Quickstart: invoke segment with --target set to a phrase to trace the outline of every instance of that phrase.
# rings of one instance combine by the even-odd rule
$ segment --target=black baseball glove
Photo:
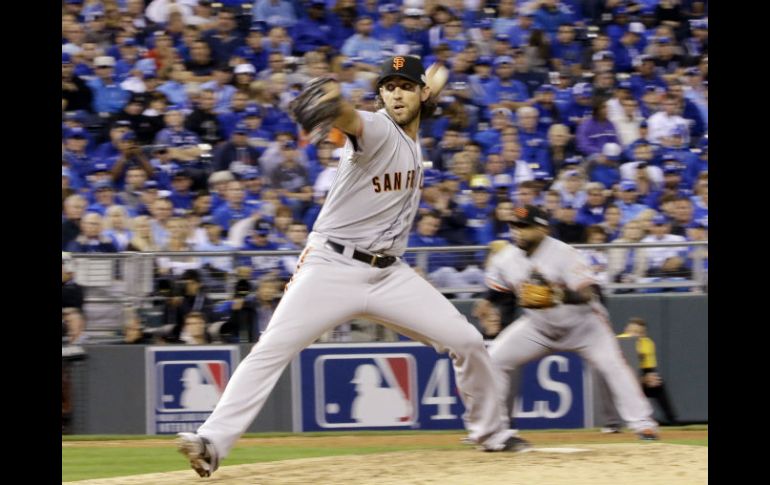
[[[309,137],[311,143],[317,143],[325,139],[332,128],[332,124],[339,114],[341,105],[341,99],[340,95],[329,97],[327,83],[336,83],[337,81],[330,77],[317,77],[307,82],[302,91],[289,105],[291,115],[294,120],[300,124]]]

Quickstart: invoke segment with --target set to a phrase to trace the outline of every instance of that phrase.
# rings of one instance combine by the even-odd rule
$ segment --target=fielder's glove
[[[330,83],[337,83],[332,77],[318,77],[307,82],[302,91],[289,105],[290,112],[294,120],[300,124],[309,137],[311,143],[318,143],[327,137],[334,121],[339,115],[341,104],[340,96],[329,97],[326,85]]]
[[[520,290],[518,296],[520,306],[526,308],[536,308],[534,309],[554,307],[557,304],[555,292],[550,285],[526,282],[521,284]]]

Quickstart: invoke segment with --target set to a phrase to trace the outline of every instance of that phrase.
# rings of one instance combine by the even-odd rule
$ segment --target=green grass
[[[62,453],[62,482],[99,478],[104,478],[140,474],[185,470],[190,467],[179,453],[170,445],[169,448],[129,448],[125,447],[95,448],[63,448]],[[336,447],[329,446],[308,448],[295,445],[283,446],[269,445],[271,446],[242,446],[235,448],[227,458],[227,465],[233,465],[294,459],[331,456],[358,455],[409,450],[428,449],[435,450],[456,448],[456,445],[435,446],[415,445],[370,446]]]
[[[62,482],[173,471],[188,469],[188,465],[171,443],[174,437],[168,436],[121,435],[70,435],[61,437],[63,442],[77,441],[140,440],[169,440],[169,446],[149,447],[110,446],[106,447],[62,447]],[[233,465],[294,459],[333,456],[358,455],[420,449],[427,450],[457,449],[457,445],[432,445],[418,444],[330,446],[326,442],[323,447],[293,443],[289,445],[250,445],[242,444],[233,449],[227,460],[227,465]],[[385,431],[290,433],[259,433],[245,434],[244,438],[268,438],[294,436],[311,437],[328,437],[335,434],[350,436],[385,436],[419,434],[460,434],[459,430],[447,431]],[[707,425],[692,425],[680,427],[663,429],[663,442],[671,444],[708,446],[708,439],[665,439],[666,430],[689,430],[698,431],[709,430]],[[585,433],[588,442],[595,443],[598,429],[577,430],[537,430],[538,433],[566,432],[578,434]],[[625,433],[631,442],[634,436],[630,433]]]

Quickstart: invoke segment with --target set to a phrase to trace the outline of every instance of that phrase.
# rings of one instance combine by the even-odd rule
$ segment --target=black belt
[[[380,268],[384,268],[388,267],[397,261],[397,257],[393,256],[381,254],[370,254],[355,250],[353,251],[352,258],[370,265],[371,266]],[[344,254],[345,246],[331,241],[327,240],[325,244],[326,247],[340,254]]]

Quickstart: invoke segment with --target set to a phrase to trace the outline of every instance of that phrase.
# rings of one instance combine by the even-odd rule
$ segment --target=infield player
[[[427,75],[419,58],[395,56],[385,60],[376,86],[382,109],[374,113],[357,110],[341,98],[339,84],[331,79],[312,79],[292,105],[292,114],[317,143],[333,125],[348,135],[336,177],[290,282],[263,336],[237,368],[212,414],[196,433],[180,433],[177,445],[200,476],[209,476],[260,411],[274,385],[291,359],[326,331],[360,315],[368,317],[400,333],[433,346],[439,352],[448,352],[453,362],[459,389],[466,407],[465,426],[484,451],[516,451],[521,440],[513,436],[506,421],[501,420],[504,406],[496,393],[496,373],[479,333],[439,291],[401,260],[420,200],[423,172],[418,130],[422,114],[431,109],[433,95],[438,93],[446,81],[446,73],[431,67]]]
[[[620,416],[641,439],[657,439],[658,424],[652,418],[652,408],[643,393],[634,371],[627,365],[610,325],[608,312],[600,301],[600,288],[588,264],[576,249],[548,235],[548,215],[536,206],[515,207],[511,224],[514,244],[494,255],[487,268],[486,282],[490,290],[489,301],[501,300],[501,294],[513,292],[524,311],[523,315],[501,332],[490,346],[489,351],[493,361],[501,371],[499,388],[506,402],[511,375],[512,371],[528,362],[558,351],[575,351],[601,374],[607,383]],[[504,419],[510,420],[511,410],[508,406]]]

